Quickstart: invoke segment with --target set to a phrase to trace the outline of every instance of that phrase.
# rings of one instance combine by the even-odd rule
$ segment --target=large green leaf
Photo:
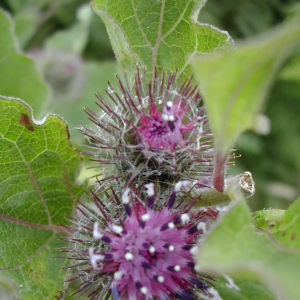
[[[153,1],[145,0],[120,0],[116,1],[98,0],[93,0],[92,5],[95,12],[100,15],[105,23],[118,62],[122,70],[127,72],[131,76],[135,73],[136,63],[147,69],[148,74],[153,74],[156,67],[162,69],[174,71],[178,69],[186,76],[191,75],[191,70],[188,62],[192,56],[198,53],[206,53],[215,51],[217,49],[228,48],[231,44],[231,40],[228,34],[209,25],[198,23],[197,19],[199,11],[206,1],[204,0],[194,0],[190,1],[174,0]]]
[[[58,260],[53,257],[59,256],[58,248],[65,246],[64,242],[58,240],[65,232],[59,225],[67,224],[67,220],[73,211],[78,198],[84,189],[76,184],[76,179],[81,160],[80,156],[70,143],[67,125],[57,116],[49,115],[42,123],[33,121],[31,108],[20,100],[0,98],[0,162],[1,166],[0,179],[0,237],[1,241],[0,260],[1,277],[13,282],[18,288],[22,299],[54,299],[63,288],[62,283],[65,274],[61,269],[66,263],[64,259]]]
[[[222,173],[226,158],[235,141],[240,133],[246,130],[251,129],[263,130],[263,128],[257,128],[259,125],[258,115],[262,108],[266,100],[268,92],[276,73],[295,44],[299,42],[300,34],[300,22],[294,22],[282,26],[258,38],[249,41],[233,50],[214,56],[201,56],[194,60],[192,64],[196,78],[199,82],[204,98],[211,126],[215,139],[215,146],[217,154],[216,159],[216,166],[214,178],[214,184],[217,189],[223,191]]]
[[[277,298],[288,300],[295,300],[299,299],[300,289],[299,285],[300,267],[300,253],[293,252],[285,249],[274,243],[268,236],[257,233],[252,221],[251,214],[248,207],[244,201],[237,201],[231,205],[231,209],[225,213],[217,225],[207,236],[200,246],[197,257],[197,261],[202,271],[213,271],[231,276],[234,281],[238,279],[248,279],[260,282],[264,282],[270,289]],[[265,299],[260,293],[260,288],[255,291],[257,299]]]
[[[0,9],[0,33],[1,31],[0,39],[1,43],[0,52],[0,95],[10,96],[22,98],[25,101],[30,104],[34,112],[35,116],[37,116],[37,112],[42,108],[49,96],[49,92],[48,88],[43,81],[42,78],[38,72],[33,60],[19,52],[13,28],[13,24],[11,18]]]

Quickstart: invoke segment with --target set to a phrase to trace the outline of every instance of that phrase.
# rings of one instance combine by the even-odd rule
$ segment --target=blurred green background
[[[0,7],[10,13],[14,23],[19,48],[34,59],[49,88],[49,98],[43,99],[42,108],[34,111],[34,117],[39,120],[47,113],[58,113],[68,122],[73,143],[78,145],[84,143],[82,135],[76,128],[90,123],[82,109],[85,105],[96,108],[94,103],[96,99],[94,93],[99,92],[103,95],[109,81],[116,84],[114,74],[119,72],[104,25],[99,17],[92,13],[89,7],[89,1],[79,0],[1,0]],[[271,131],[268,136],[260,136],[251,132],[244,133],[237,142],[237,153],[242,155],[236,162],[236,167],[230,170],[230,174],[238,174],[247,170],[252,172],[256,185],[256,195],[248,201],[253,210],[268,208],[286,208],[300,193],[300,50],[299,48],[288,61],[276,80],[270,93],[270,97],[264,113],[270,119]],[[201,11],[199,17],[200,22],[212,24],[223,30],[227,30],[234,39],[237,46],[241,40],[256,36],[279,24],[288,18],[300,18],[300,1],[260,0],[209,0]]]
[[[286,208],[300,194],[300,59],[300,49],[296,49],[278,76],[272,87],[264,114],[270,119],[271,131],[267,136],[260,136],[250,132],[245,132],[238,140],[236,145],[237,153],[241,154],[241,158],[237,159],[235,168],[230,170],[230,174],[238,174],[247,170],[251,171],[256,183],[256,195],[247,201],[253,210],[268,208]],[[201,22],[209,23],[228,31],[237,45],[244,39],[254,37],[278,25],[288,19],[294,18],[300,20],[300,1],[263,0],[237,0],[225,1],[209,0],[199,16]]]

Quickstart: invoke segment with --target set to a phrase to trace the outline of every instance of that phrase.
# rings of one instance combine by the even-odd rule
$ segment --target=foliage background
[[[255,196],[248,202],[252,209],[256,210],[270,207],[285,208],[300,194],[300,159],[299,155],[300,135],[300,124],[299,120],[300,106],[299,94],[300,90],[300,75],[299,71],[300,63],[300,53],[299,48],[286,64],[285,69],[278,77],[271,91],[265,112],[271,123],[271,133],[266,136],[259,136],[251,132],[244,133],[237,142],[236,148],[242,157],[236,161],[236,168],[232,170],[235,175],[245,170],[251,171],[255,180],[257,189]],[[298,1],[286,1],[274,0],[260,1],[256,0],[252,1],[247,0],[235,1],[221,1],[212,0],[207,2],[205,9],[201,11],[199,18],[204,22],[208,22],[228,31],[234,39],[236,44],[241,40],[258,35],[288,19],[299,17],[300,5]]]

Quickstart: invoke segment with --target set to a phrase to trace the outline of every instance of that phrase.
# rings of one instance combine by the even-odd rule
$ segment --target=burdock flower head
[[[107,299],[112,295],[114,300],[133,299],[140,300],[155,299],[159,300],[174,299],[185,299],[189,300],[198,299],[200,294],[210,296],[211,282],[212,279],[209,275],[201,274],[195,265],[193,255],[197,242],[205,231],[208,224],[217,217],[217,211],[209,208],[198,211],[193,209],[195,201],[185,202],[184,196],[178,197],[181,187],[187,188],[187,182],[178,182],[168,199],[156,194],[155,185],[151,183],[145,185],[146,193],[144,200],[140,188],[132,189],[127,188],[119,200],[113,191],[109,204],[104,204],[100,197],[93,194],[93,199],[98,212],[84,205],[78,208],[82,216],[74,219],[75,224],[73,238],[67,241],[74,243],[74,248],[64,250],[70,253],[70,258],[76,263],[68,268],[78,273],[69,280],[72,281],[81,278],[82,284],[76,293],[79,297],[84,294],[93,299]]]
[[[214,156],[212,135],[208,127],[208,123],[204,108],[201,104],[201,97],[198,86],[193,85],[193,78],[184,82],[173,73],[168,76],[155,74],[152,82],[148,84],[146,75],[140,73],[138,69],[133,89],[127,81],[125,85],[118,78],[120,92],[116,92],[110,85],[107,94],[110,98],[111,104],[98,94],[99,103],[97,103],[101,110],[99,114],[90,109],[85,109],[90,119],[96,124],[96,128],[83,128],[82,130],[92,143],[89,147],[92,151],[84,153],[92,156],[94,160],[99,162],[101,166],[115,166],[101,169],[105,178],[123,178],[123,182],[129,183],[133,181],[141,185],[147,182],[155,181],[172,183],[182,180],[190,180],[202,182],[210,182],[212,173]]]

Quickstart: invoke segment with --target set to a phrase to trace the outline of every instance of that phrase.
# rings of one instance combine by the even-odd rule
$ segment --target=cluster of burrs
[[[67,280],[71,282],[81,280],[81,285],[75,293],[79,299],[83,295],[87,295],[90,299],[139,300],[165,300],[170,299],[195,300],[204,297],[213,297],[212,277],[201,272],[194,259],[199,240],[206,232],[207,227],[218,217],[218,210],[210,206],[228,201],[228,196],[214,189],[211,185],[214,165],[213,137],[210,130],[198,87],[193,85],[193,79],[183,82],[174,73],[168,76],[155,74],[153,81],[148,83],[145,74],[141,74],[138,69],[133,89],[126,79],[126,86],[119,80],[119,93],[109,86],[108,101],[98,95],[100,112],[85,109],[89,117],[97,127],[81,128],[91,143],[85,153],[91,156],[100,170],[98,182],[91,194],[92,204],[81,203],[78,208],[78,213],[72,221],[72,237],[67,240],[73,244],[73,248],[63,249],[75,263],[67,268],[76,273]],[[254,185],[250,172],[245,173],[225,182],[225,191],[237,185],[245,196],[254,194]],[[199,203],[206,206],[199,209]]]

